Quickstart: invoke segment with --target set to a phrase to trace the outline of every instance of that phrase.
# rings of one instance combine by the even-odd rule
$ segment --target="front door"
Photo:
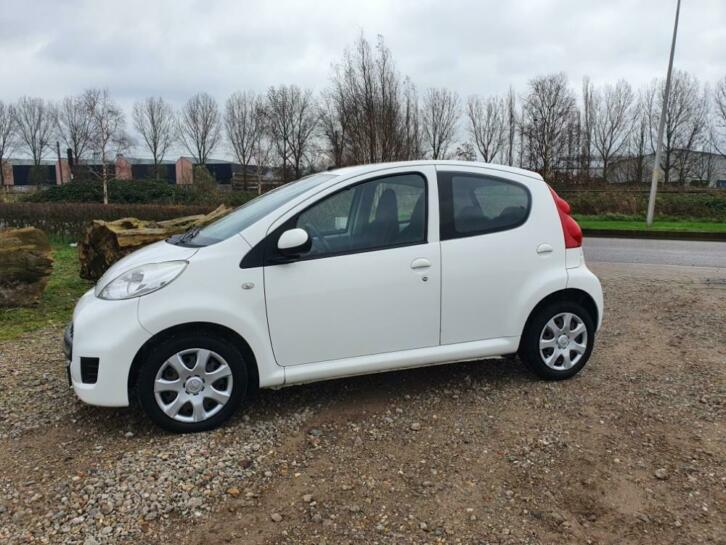
[[[269,327],[273,349],[278,364],[286,366],[363,356],[439,345],[440,327],[440,252],[438,241],[429,241],[429,209],[432,193],[436,188],[434,169],[428,167],[420,170],[399,172],[359,181],[327,195],[297,214],[270,236],[277,237],[285,230],[296,227],[305,229],[313,241],[310,250],[292,263],[265,265],[265,289]]]

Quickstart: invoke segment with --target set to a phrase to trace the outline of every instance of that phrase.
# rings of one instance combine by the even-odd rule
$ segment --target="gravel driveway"
[[[593,267],[605,283],[607,316],[593,358],[581,374],[568,382],[549,383],[534,379],[517,360],[495,360],[376,375],[262,392],[224,429],[193,436],[172,436],[151,427],[137,409],[105,410],[81,405],[66,387],[60,347],[61,330],[46,330],[0,345],[0,543],[158,544],[263,543],[358,544],[389,543],[545,544],[554,543],[641,544],[726,543],[726,435],[724,415],[726,364],[726,273],[724,269],[598,264]]]

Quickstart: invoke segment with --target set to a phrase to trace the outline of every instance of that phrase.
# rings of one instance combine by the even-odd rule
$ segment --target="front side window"
[[[419,174],[404,174],[378,178],[354,185],[331,195],[316,203],[285,224],[285,229],[296,227],[304,228],[311,238],[312,244],[310,251],[303,257],[319,257],[421,243],[426,241],[427,196],[425,178]]]
[[[524,185],[504,179],[468,173],[440,172],[438,178],[441,213],[441,240],[457,238],[506,230],[521,226],[528,218],[531,202],[530,193]]]

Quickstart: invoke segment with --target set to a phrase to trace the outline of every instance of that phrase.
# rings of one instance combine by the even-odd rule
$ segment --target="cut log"
[[[88,280],[98,280],[111,265],[126,255],[146,245],[186,231],[192,228],[205,226],[227,214],[232,209],[223,205],[208,214],[188,216],[162,221],[149,221],[132,218],[125,218],[113,221],[94,220],[87,229],[82,240],[79,244],[80,276]]]
[[[46,286],[52,270],[51,248],[46,233],[32,226],[27,228],[0,230],[0,307],[7,307],[30,306],[37,303]]]

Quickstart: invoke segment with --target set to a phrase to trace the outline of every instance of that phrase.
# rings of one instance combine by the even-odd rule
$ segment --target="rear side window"
[[[439,172],[438,177],[442,240],[478,235],[512,229],[521,225],[527,220],[531,206],[531,196],[529,190],[523,185],[509,180],[476,174],[452,172]]]

